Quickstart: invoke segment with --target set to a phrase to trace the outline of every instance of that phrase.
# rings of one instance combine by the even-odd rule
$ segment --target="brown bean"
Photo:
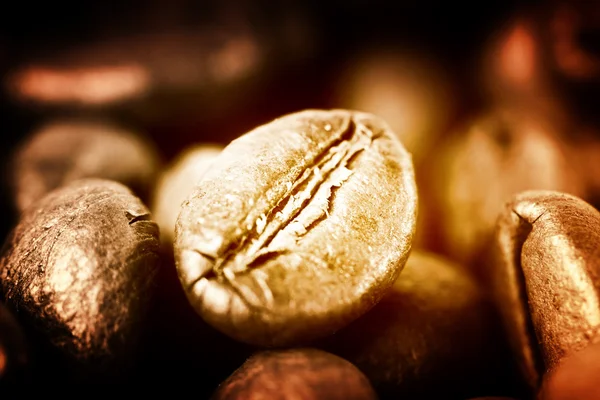
[[[498,222],[494,244],[495,264],[488,277],[509,336],[525,379],[533,389],[538,388],[542,375],[556,367],[563,358],[587,346],[600,328],[600,302],[599,289],[600,254],[597,247],[600,242],[600,213],[589,204],[574,196],[554,191],[529,191],[518,194],[506,204]]]
[[[0,263],[1,289],[7,305],[15,312],[15,316],[70,364],[76,374],[92,371],[112,374],[129,361],[135,349],[148,303],[158,255],[158,227],[151,221],[147,208],[122,184],[104,180],[79,180],[50,193],[24,213],[9,239]],[[47,376],[62,372],[46,371]]]
[[[268,351],[255,354],[250,358],[223,383],[219,387],[213,397],[214,400],[254,399],[302,399],[306,400],[315,399],[349,399],[376,399],[377,397],[367,379],[357,368],[347,361],[334,355],[315,349],[303,348],[288,350]]]
[[[16,206],[21,212],[50,191],[74,180],[84,178],[100,178],[118,181],[130,187],[140,196],[145,198],[150,194],[160,163],[158,155],[152,144],[132,132],[112,124],[98,121],[70,120],[63,120],[45,124],[30,135],[16,152],[10,173]]]
[[[402,273],[380,302],[366,314],[332,336],[323,343],[324,348],[351,361],[364,372],[378,392],[388,398],[462,398],[485,393],[512,394],[515,389],[506,370],[512,366],[504,355],[506,346],[500,333],[500,326],[496,324],[496,316],[482,288],[472,279],[467,269],[453,263],[438,255],[413,250]]]

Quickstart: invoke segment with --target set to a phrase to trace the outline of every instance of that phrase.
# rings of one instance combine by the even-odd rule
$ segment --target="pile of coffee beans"
[[[469,79],[453,76],[440,54],[391,42],[382,47],[352,39],[342,52],[330,52],[334,38],[321,28],[329,7],[280,6],[265,14],[248,5],[217,8],[215,20],[170,29],[101,35],[83,45],[25,57],[10,66],[1,83],[5,107],[26,123],[3,163],[6,233],[0,259],[0,397],[56,387],[65,394],[78,393],[77,385],[124,385],[143,390],[184,388],[206,399],[600,399],[594,376],[600,369],[600,136],[587,108],[578,107],[580,83],[600,81],[600,64],[589,49],[573,38],[573,31],[600,27],[596,18],[584,18],[586,6],[556,0],[545,13],[534,7],[521,7],[475,50]],[[461,93],[463,82],[471,81],[470,98]],[[363,7],[345,9],[345,16],[359,15]]]

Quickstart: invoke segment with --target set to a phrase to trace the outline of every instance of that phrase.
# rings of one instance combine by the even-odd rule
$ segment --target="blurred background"
[[[308,108],[348,107],[374,112],[384,117],[413,154],[419,177],[422,199],[435,198],[436,185],[429,185],[429,169],[440,161],[445,139],[468,132],[471,120],[491,112],[493,121],[499,108],[509,114],[518,109],[520,118],[536,115],[560,137],[576,137],[587,143],[595,123],[595,89],[599,81],[600,9],[591,2],[522,1],[454,2],[431,0],[393,2],[380,0],[314,1],[214,1],[156,0],[109,4],[105,2],[43,3],[18,2],[0,14],[0,76],[2,80],[0,107],[3,175],[2,209],[14,208],[10,195],[11,157],[17,146],[46,122],[74,119],[107,120],[141,133],[153,142],[165,164],[190,145],[207,142],[225,144],[245,132],[280,115]],[[442,249],[440,229],[422,229],[429,247]],[[421,224],[429,227],[444,209],[437,203],[428,208]],[[7,212],[1,220],[3,237],[14,221],[14,213]],[[494,131],[494,140],[506,142],[505,128],[485,128]],[[472,155],[482,150],[476,146],[465,153]],[[516,123],[505,122],[509,132]]]

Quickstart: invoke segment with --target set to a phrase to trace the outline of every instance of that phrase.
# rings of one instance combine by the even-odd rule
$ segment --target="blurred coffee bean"
[[[431,55],[408,51],[402,52],[391,48],[378,50],[367,48],[342,64],[343,68],[336,84],[336,92],[333,106],[372,113],[384,119],[412,155],[414,164],[418,166],[423,159],[446,131],[457,107],[457,96],[453,91],[452,82],[444,72],[443,66]]]
[[[7,304],[16,316],[40,343],[38,380],[64,382],[70,378],[101,382],[110,378],[120,379],[119,373],[126,370],[135,351],[138,338],[143,327],[144,313],[149,301],[158,259],[158,226],[149,219],[149,211],[126,187],[113,181],[89,179],[77,181],[51,192],[23,213],[6,245],[0,264],[0,273],[2,294]]]
[[[149,195],[158,172],[160,160],[155,148],[150,142],[128,130],[108,123],[78,120],[63,120],[45,124],[40,127],[27,138],[16,151],[9,173],[14,195],[16,206],[21,212],[50,191],[74,180],[82,178],[101,178],[118,181],[128,186],[138,195],[145,199]]]
[[[595,129],[591,131],[582,130],[582,134],[572,135],[569,142],[569,158],[570,162],[577,170],[579,175],[585,183],[586,187],[586,196],[585,200],[589,202],[596,208],[600,208],[600,133]]]
[[[600,213],[590,205],[579,198],[568,194],[551,191],[527,191],[518,194],[505,205],[498,221],[494,243],[495,264],[487,273],[488,283],[494,294],[505,324],[507,334],[511,342],[525,380],[536,391],[543,375],[557,367],[563,358],[586,347],[600,330],[600,297],[598,293],[598,272],[600,268],[600,254],[597,249],[600,242]]]
[[[568,159],[564,143],[544,120],[528,117],[526,111],[520,112],[513,109],[494,109],[471,121],[461,133],[449,138],[436,152],[430,182],[432,186],[428,207],[423,210],[424,218],[430,218],[428,214],[438,217],[437,223],[442,233],[445,253],[465,264],[477,264],[491,237],[495,221],[504,203],[521,190],[538,189],[558,190],[582,196],[586,189],[582,178],[578,175]]]
[[[161,242],[172,249],[177,218],[181,209],[181,205],[193,191],[198,181],[210,166],[213,160],[221,151],[222,147],[216,144],[193,145],[179,154],[162,173],[154,189],[151,207],[153,217],[160,227],[161,235]]]
[[[593,2],[577,0],[576,1],[554,0],[550,9],[550,17],[547,27],[549,36],[553,62],[552,66],[567,78],[575,81],[582,80],[600,80],[600,8]]]
[[[0,389],[5,385],[10,384],[24,383],[29,378],[28,373],[29,373],[30,361],[29,349],[23,331],[8,309],[3,303],[0,303]]]
[[[540,400],[570,400],[574,399],[585,400],[596,400],[600,399],[600,387],[598,384],[598,377],[600,373],[600,344],[595,344],[587,347],[564,359],[556,368],[553,372],[549,374],[545,380],[543,387],[539,396]]]
[[[357,399],[364,400],[377,398],[368,380],[357,368],[347,361],[336,356],[320,350],[307,348],[260,352],[250,358],[224,382],[220,386],[212,398],[216,400],[253,399],[333,399]]]
[[[481,86],[483,94],[490,104],[502,106],[507,106],[517,109],[527,109],[527,113],[531,116],[538,114],[547,117],[557,118],[556,112],[565,112],[558,107],[557,94],[551,80],[550,73],[543,57],[543,42],[544,38],[540,31],[537,14],[529,10],[521,10],[504,24],[498,28],[487,42],[483,49],[481,69]]]
[[[505,395],[514,394],[517,389],[513,384],[510,361],[506,356],[508,347],[500,333],[500,326],[496,324],[496,315],[482,288],[471,278],[467,270],[434,254],[413,251],[403,272],[383,299],[365,315],[323,342],[324,348],[354,363],[369,379],[378,393],[384,398],[420,399],[427,398],[463,399],[470,396],[489,394]]]

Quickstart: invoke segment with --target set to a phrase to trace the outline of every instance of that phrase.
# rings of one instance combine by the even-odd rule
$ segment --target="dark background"
[[[217,1],[154,0],[110,4],[102,1],[70,2],[44,2],[18,1],[4,6],[0,16],[0,77],[39,55],[50,56],[75,46],[83,46],[98,39],[109,40],[145,31],[194,28],[217,23],[226,10],[241,13],[266,37],[276,37],[282,28],[282,16],[299,13],[318,44],[314,51],[300,62],[289,62],[261,81],[261,87],[243,107],[220,114],[200,113],[196,117],[176,118],[149,125],[131,121],[146,132],[159,145],[165,158],[170,158],[192,138],[226,142],[256,125],[282,114],[304,108],[327,106],[330,81],[346,58],[359,48],[388,44],[394,46],[423,50],[436,56],[461,88],[461,104],[463,108],[476,107],[480,102],[472,78],[472,68],[485,42],[519,10],[540,5],[533,2],[501,1],[471,2],[416,0],[394,2],[357,0],[341,1]],[[55,115],[57,110],[31,110],[25,105],[10,101],[4,89],[0,97],[0,156],[5,179],[11,152],[17,143],[40,122]],[[6,179],[2,180],[1,205],[3,210],[11,210]],[[13,221],[12,211],[3,214],[0,232],[3,238]]]

